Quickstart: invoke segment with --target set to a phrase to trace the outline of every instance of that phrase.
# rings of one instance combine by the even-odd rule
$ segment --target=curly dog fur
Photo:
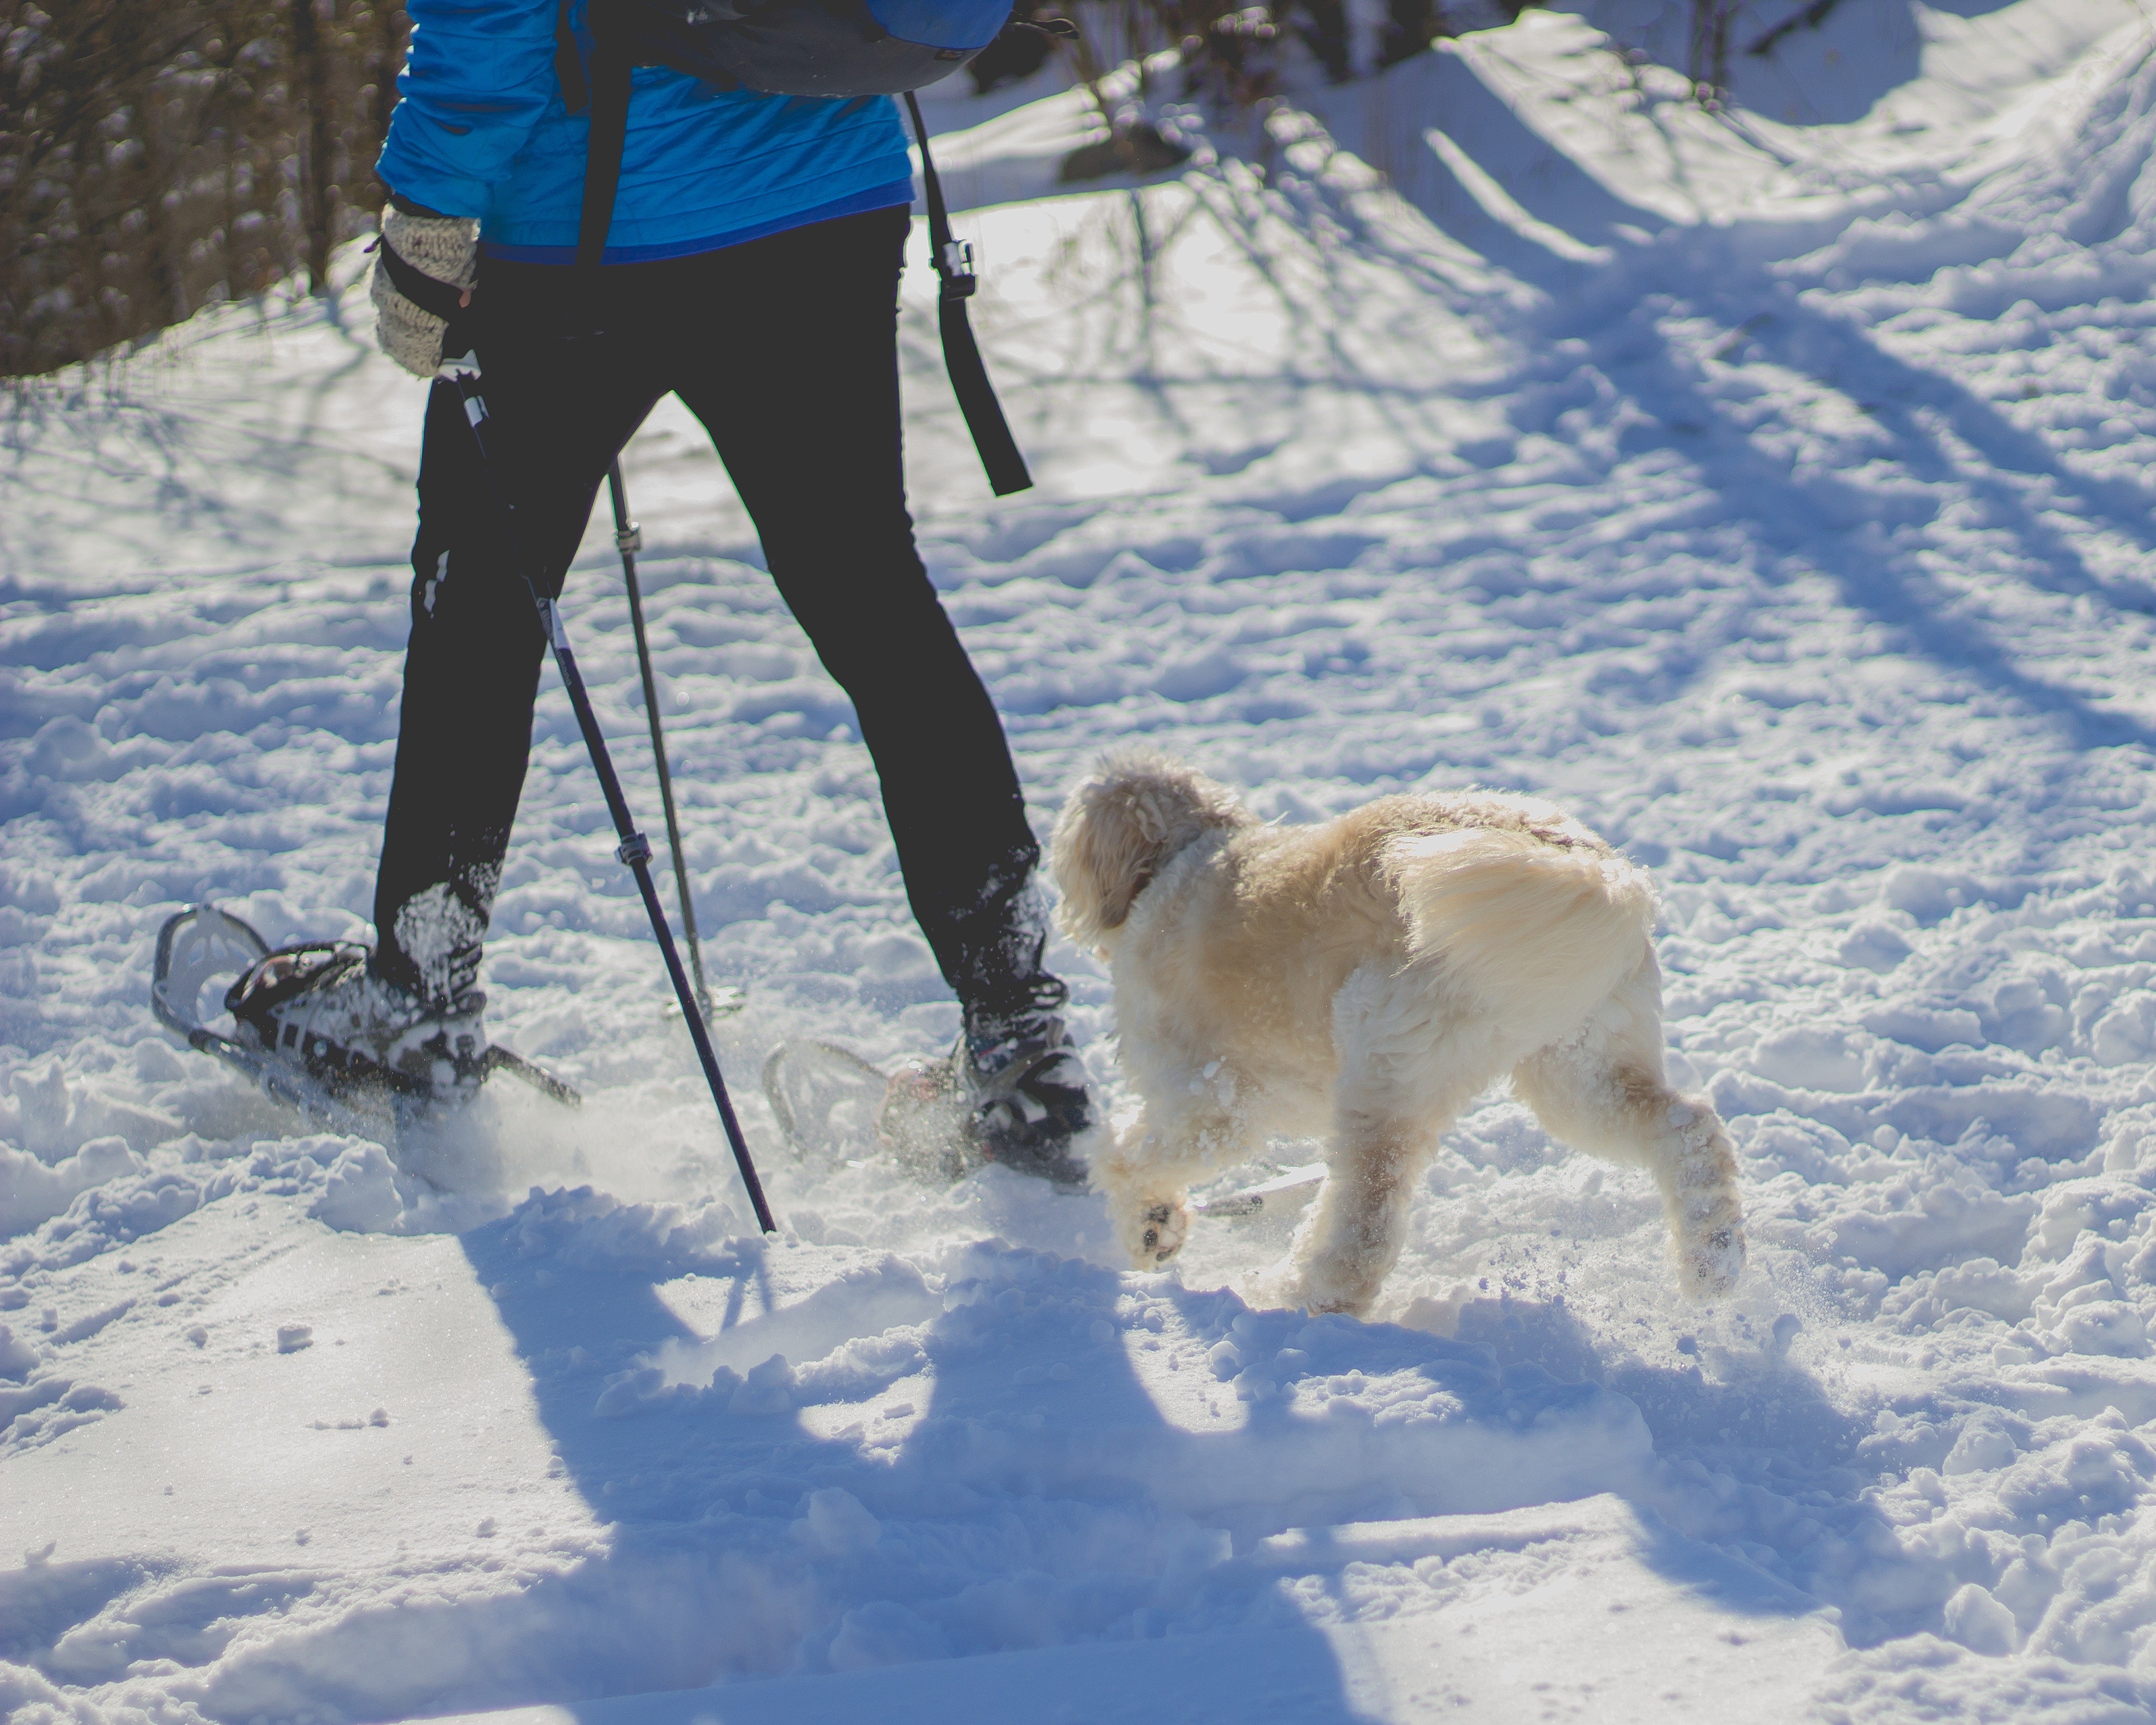
[[[1672,1091],[1664,1076],[1660,978],[1650,943],[1655,900],[1648,876],[1579,823],[1537,799],[1486,792],[1389,797],[1317,826],[1261,824],[1229,789],[1157,752],[1112,756],[1070,793],[1056,825],[1050,856],[1065,932],[1107,960],[1113,975],[1123,1067],[1142,1102],[1142,1116],[1096,1158],[1093,1173],[1134,1263],[1150,1269],[1173,1256],[1188,1235],[1189,1184],[1248,1158],[1270,1134],[1326,1133],[1329,1173],[1292,1247],[1287,1292],[1313,1312],[1367,1312],[1399,1256],[1415,1179],[1467,1103],[1504,1076],[1553,1134],[1601,1157],[1646,1168],[1661,1191],[1680,1286],[1698,1299],[1727,1292],[1742,1268],[1744,1245],[1732,1142],[1708,1101]]]

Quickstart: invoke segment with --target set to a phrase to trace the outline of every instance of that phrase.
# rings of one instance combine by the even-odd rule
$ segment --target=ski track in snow
[[[716,1031],[785,1234],[756,1241],[567,709],[550,675],[485,976],[495,1034],[587,1091],[574,1117],[497,1085],[468,1133],[409,1153],[314,1132],[158,1034],[145,998],[155,931],[180,904],[214,897],[279,938],[362,932],[394,731],[420,392],[372,351],[362,295],[207,312],[140,353],[19,392],[8,426],[0,588],[0,1703],[20,1720],[336,1722],[519,1707],[518,1719],[1686,1717],[2147,1720],[2156,1702],[2156,864],[2149,860],[2155,472],[2156,58],[2129,0],[1845,8],[1739,74],[1727,116],[1687,103],[1676,7],[1604,0],[1482,34],[1207,142],[1188,172],[1142,186],[1055,187],[1084,109],[1069,91],[932,103],[988,274],[978,317],[1040,490],[988,505],[938,367],[925,267],[906,279],[911,465],[926,557],[1007,716],[1040,824],[1099,750],[1143,737],[1239,785],[1268,817],[1318,819],[1387,791],[1482,783],[1557,798],[1658,873],[1673,1067],[1727,1116],[1743,1161],[1753,1263],[1734,1298],[1702,1311],[1676,1299],[1646,1181],[1567,1153],[1500,1095],[1454,1133],[1417,1197],[1410,1245],[1372,1324],[1249,1307],[1294,1217],[1200,1224],[1172,1276],[1123,1271],[1100,1208],[992,1170],[947,1193],[902,1185],[875,1156],[790,1162],[753,1081],[782,1036],[834,1034],[880,1060],[945,1043],[957,1017],[910,922],[852,716],[784,614],[701,434],[670,405],[626,458],[707,960],[747,1000]],[[657,819],[626,611],[597,520],[568,597],[567,621],[646,824]],[[1079,1031],[1116,1099],[1105,977],[1065,947]]]

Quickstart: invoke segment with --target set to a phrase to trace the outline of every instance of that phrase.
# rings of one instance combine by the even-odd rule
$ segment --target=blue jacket
[[[824,218],[911,201],[911,169],[896,105],[886,98],[860,105],[743,92],[716,93],[686,74],[647,66],[634,72],[626,145],[605,259],[622,263],[690,254]],[[393,191],[436,212],[480,218],[483,245],[489,254],[529,261],[567,262],[574,256],[589,121],[567,112],[555,71],[557,0],[405,0],[413,30],[378,173]],[[589,61],[583,0],[572,0],[572,25]]]

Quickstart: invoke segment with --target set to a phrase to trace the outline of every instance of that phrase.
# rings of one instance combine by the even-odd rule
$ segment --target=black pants
[[[429,405],[418,486],[420,517],[400,731],[375,907],[382,974],[439,1001],[470,988],[526,771],[544,639],[530,594],[512,562],[490,477],[513,514],[517,544],[552,591],[559,591],[609,462],[662,397],[676,392],[708,430],[756,526],[779,591],[853,706],[876,768],[911,904],[947,979],[965,1001],[993,1007],[1024,995],[1042,945],[1026,886],[1038,854],[999,721],[924,572],[904,502],[896,340],[896,284],[909,218],[896,208],[829,221],[693,258],[604,269],[598,307],[576,305],[574,271],[487,260],[478,286],[479,347],[495,471],[484,470],[455,391],[438,382]]]

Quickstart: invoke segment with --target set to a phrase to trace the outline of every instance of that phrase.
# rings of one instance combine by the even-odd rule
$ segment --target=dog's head
[[[1208,831],[1253,824],[1235,793],[1153,749],[1138,749],[1111,755],[1070,793],[1056,823],[1050,849],[1050,870],[1061,897],[1057,917],[1065,932],[1081,947],[1101,948],[1125,922],[1138,895],[1175,855]]]

